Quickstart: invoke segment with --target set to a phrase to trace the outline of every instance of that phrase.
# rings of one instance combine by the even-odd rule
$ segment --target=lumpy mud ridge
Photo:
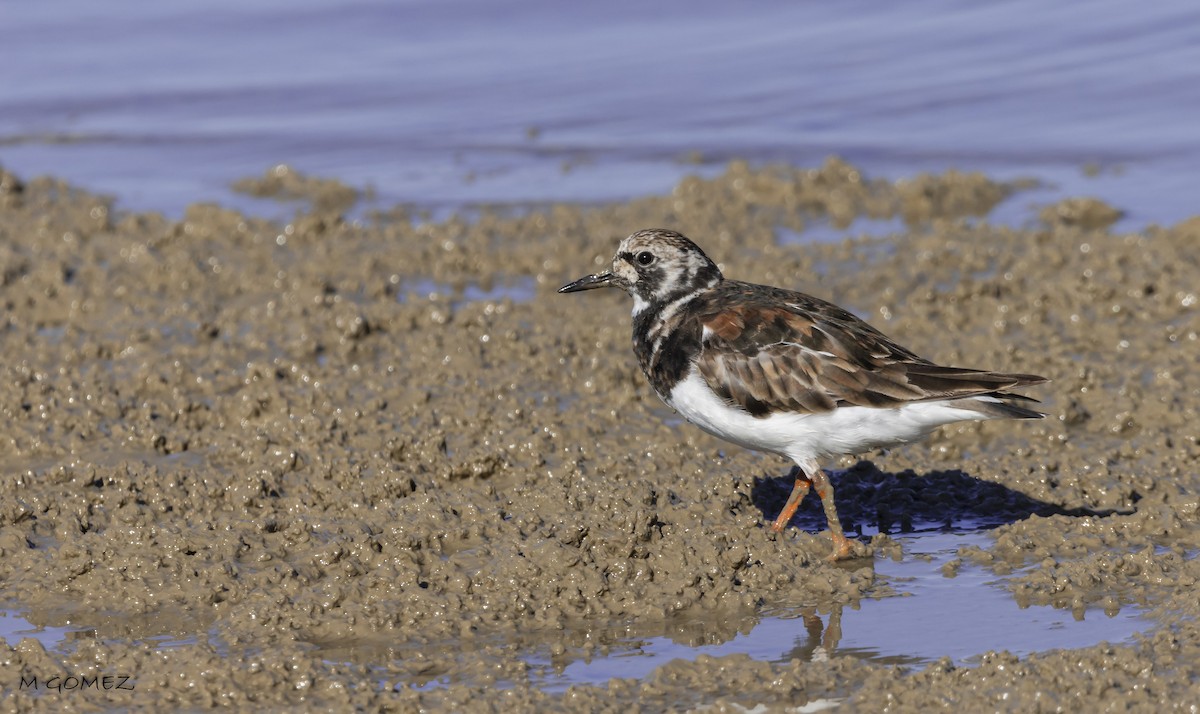
[[[672,193],[599,208],[565,205],[424,221],[401,209],[347,219],[353,189],[284,172],[241,184],[248,193],[304,197],[310,205],[284,224],[197,204],[181,220],[115,211],[111,202],[52,180],[0,175],[0,415],[0,580],[5,608],[33,626],[74,633],[50,647],[34,636],[5,637],[0,687],[7,710],[203,707],[217,705],[385,710],[655,710],[710,705],[797,707],[824,702],[857,711],[994,710],[1182,710],[1200,701],[1199,563],[1200,543],[1200,369],[1200,218],[1127,235],[1108,231],[1117,211],[1085,198],[1031,211],[1031,228],[990,225],[985,216],[1020,188],[957,172],[888,183],[834,160],[812,170],[733,164],[717,179],[684,179]],[[952,426],[925,443],[842,463],[834,478],[847,532],[869,546],[872,556],[831,565],[818,502],[806,503],[795,527],[776,537],[767,527],[788,495],[788,463],[725,445],[674,419],[645,383],[630,349],[628,302],[616,294],[582,302],[554,294],[558,285],[603,266],[622,236],[659,225],[696,238],[729,277],[797,289],[842,304],[920,354],[945,364],[1042,374],[1054,380],[1036,390],[1046,421]],[[839,653],[830,616],[903,591],[874,565],[906,556],[903,534],[929,527],[979,531],[941,569],[979,568],[1001,578],[1019,606],[1049,606],[1086,618],[1135,606],[1146,612],[1144,633],[1116,644],[897,664]],[[529,655],[555,670],[605,655],[613,630],[719,644],[778,612],[795,612],[799,640],[817,615],[812,647],[765,660],[743,654],[677,659],[638,676],[545,688]],[[909,229],[892,237],[807,245],[779,239],[817,221],[848,227],[859,217],[904,219]],[[73,692],[21,689],[22,679],[130,677],[131,688]]]

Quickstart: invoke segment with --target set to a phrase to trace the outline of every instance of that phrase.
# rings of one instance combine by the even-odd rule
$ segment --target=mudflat
[[[354,189],[282,170],[240,185],[246,192],[307,200],[290,222],[266,221],[214,205],[193,205],[181,220],[115,211],[112,202],[52,180],[0,175],[0,595],[8,611],[41,628],[86,628],[49,649],[33,636],[0,643],[2,699],[7,711],[232,706],[397,710],[654,710],[714,705],[797,707],[826,700],[856,711],[924,711],[949,704],[963,711],[1184,710],[1200,701],[1200,563],[1200,336],[1200,218],[1130,234],[1110,230],[1118,211],[1082,197],[1032,212],[1028,228],[991,225],[986,214],[1021,188],[960,172],[888,183],[833,159],[817,169],[732,165],[717,179],[686,178],[671,193],[614,205],[491,209],[433,222],[403,209],[347,217]],[[843,463],[834,478],[844,523],[872,549],[871,557],[830,565],[817,502],[805,504],[798,527],[775,537],[767,527],[788,495],[788,462],[728,446],[684,424],[653,396],[630,351],[629,303],[621,294],[556,295],[559,285],[604,266],[622,236],[655,225],[687,233],[733,278],[798,289],[850,308],[907,347],[939,363],[1045,375],[1054,381],[1032,389],[1048,419],[951,426],[924,443]],[[910,667],[840,653],[832,640],[821,657],[759,659],[741,655],[676,660],[638,677],[546,688],[529,653],[537,653],[551,670],[606,655],[619,632],[699,644],[729,641],[767,612],[832,613],[902,589],[874,571],[877,559],[905,557],[894,534],[933,524],[977,526],[988,545],[965,545],[944,571],[980,566],[1005,579],[1016,603],[1084,612],[1142,607],[1151,625],[1132,641],[1029,654],[986,653],[970,667],[945,659]],[[804,243],[813,223],[852,228],[858,218],[902,219],[908,229],[887,237]],[[79,686],[80,677],[128,676],[125,687]]]

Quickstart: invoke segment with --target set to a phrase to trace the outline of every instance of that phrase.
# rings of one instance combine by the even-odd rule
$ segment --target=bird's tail
[[[1004,392],[997,392],[950,401],[949,404],[955,407],[978,412],[989,418],[1026,419],[1038,419],[1045,418],[1045,414],[1019,405],[1015,402],[1038,403],[1038,400],[1019,394]]]

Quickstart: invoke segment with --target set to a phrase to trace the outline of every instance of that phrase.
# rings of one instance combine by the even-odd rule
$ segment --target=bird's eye
[[[635,258],[638,263],[643,266],[649,266],[655,261],[655,257],[650,251],[643,251],[638,253]]]

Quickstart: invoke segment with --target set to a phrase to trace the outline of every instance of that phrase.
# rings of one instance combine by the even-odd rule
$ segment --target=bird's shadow
[[[894,473],[882,472],[872,462],[863,460],[846,470],[830,472],[841,522],[848,536],[882,533],[904,533],[940,528],[983,529],[1020,521],[1032,515],[1104,516],[1133,511],[1068,508],[1029,497],[1002,484],[975,478],[960,470],[934,471],[919,475],[910,470]],[[752,487],[751,499],[767,521],[773,520],[781,511],[794,484],[794,475],[776,477],[757,477]],[[788,525],[809,531],[826,529],[826,518],[819,499],[810,492]]]

